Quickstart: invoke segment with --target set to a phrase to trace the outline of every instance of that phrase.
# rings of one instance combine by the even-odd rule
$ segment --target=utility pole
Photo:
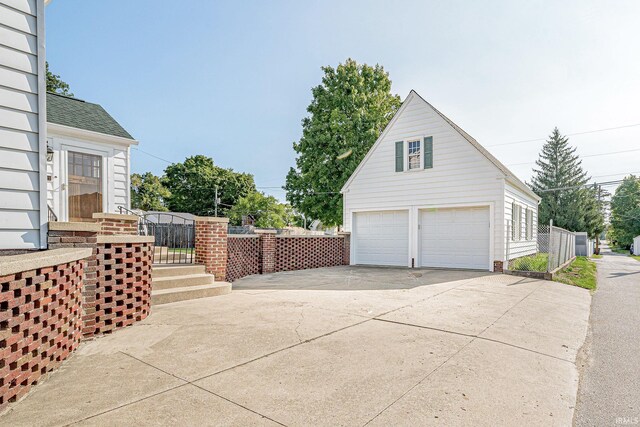
[[[596,188],[597,196],[598,200],[597,205],[598,205],[598,209],[602,209],[601,200],[601,195],[602,187],[596,183],[593,184]],[[594,251],[596,255],[600,255],[600,233],[597,233],[595,237],[595,249]]]
[[[214,214],[216,218],[218,215],[218,205],[219,201],[218,194],[218,188],[216,185],[215,190],[214,209]]]

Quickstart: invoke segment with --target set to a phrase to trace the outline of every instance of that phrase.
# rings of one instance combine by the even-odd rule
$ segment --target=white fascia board
[[[125,146],[138,145],[139,141],[122,137],[111,135],[101,133],[53,123],[47,123],[47,129],[49,133],[54,133],[61,136],[67,136],[80,139],[111,144],[115,144]]]
[[[409,103],[410,100],[415,96],[415,92],[412,90],[403,102],[401,106],[398,110],[394,115],[385,128],[376,141],[369,150],[363,159],[351,175],[347,181],[342,188],[340,192],[344,194],[355,177],[360,171],[371,156],[377,147],[382,141],[386,136],[388,132],[395,123],[400,115],[404,110]]]
[[[534,192],[531,188],[516,177],[512,175],[506,177],[507,182],[508,182],[513,186],[518,189],[522,191],[526,194],[530,196],[538,203],[541,201],[541,197]]]

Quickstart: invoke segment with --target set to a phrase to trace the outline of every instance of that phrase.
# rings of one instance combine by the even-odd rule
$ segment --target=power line
[[[171,164],[176,163],[157,156],[153,154],[140,149],[136,147],[132,147],[133,149],[142,153],[150,156],[157,159],[165,162],[169,164]]]
[[[585,185],[573,186],[559,187],[541,190],[536,191],[540,193],[555,191],[567,190],[584,188],[588,188],[596,186],[600,186],[613,185],[619,184],[623,182],[623,180],[614,180],[616,181],[611,181],[598,183],[598,182],[583,184]]]
[[[574,136],[602,132],[620,129],[640,126],[640,122],[635,124],[625,125],[607,128],[593,130],[573,133],[567,134],[563,136]],[[497,144],[489,145],[484,146],[486,147],[492,147],[509,145],[520,144],[530,142],[545,141],[548,137],[540,138],[522,140],[509,142]]]
[[[622,151],[610,152],[596,154],[584,155],[579,156],[579,158],[597,157],[600,156],[612,155],[625,153],[634,152],[640,151],[640,148],[637,149],[625,150]],[[529,162],[517,163],[509,164],[506,166],[517,166],[522,165],[535,164],[535,160],[534,162]]]

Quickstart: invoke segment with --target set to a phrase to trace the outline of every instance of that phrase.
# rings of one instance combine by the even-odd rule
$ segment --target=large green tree
[[[168,209],[175,212],[186,212],[198,215],[213,215],[215,211],[215,196],[217,187],[220,201],[218,208],[218,216],[226,216],[229,208],[237,203],[238,199],[255,191],[255,184],[253,175],[245,173],[239,173],[232,170],[216,166],[211,158],[201,155],[197,155],[187,158],[184,162],[172,164],[165,169],[165,175],[162,180],[164,186],[170,191],[171,195],[167,202]]]
[[[131,204],[132,208],[147,211],[168,211],[166,204],[171,194],[163,185],[160,178],[149,172],[142,174],[135,173],[131,175]]]
[[[74,95],[70,91],[70,87],[67,83],[62,80],[60,76],[52,73],[49,69],[48,61],[46,64],[46,91],[73,97]]]
[[[281,203],[274,196],[268,196],[261,192],[252,192],[246,196],[239,198],[236,204],[230,209],[228,213],[231,223],[235,225],[241,225],[243,216],[250,215],[255,219],[255,226],[261,228],[282,228],[291,224],[294,220],[294,215],[291,206]]]
[[[338,192],[369,150],[400,105],[400,97],[391,93],[391,81],[381,65],[370,66],[348,59],[344,64],[340,64],[335,68],[328,66],[322,68],[324,74],[321,84],[312,89],[313,100],[306,110],[310,114],[302,120],[302,138],[292,146],[297,154],[296,167],[290,169],[286,179],[287,200],[299,211],[308,217],[321,220],[325,225],[337,225],[342,223],[342,196]]]
[[[542,200],[539,206],[538,221],[542,224],[547,224],[552,219],[555,226],[578,232],[587,231],[592,238],[604,229],[603,204],[598,201],[597,190],[586,185],[589,180],[586,172],[582,169],[581,161],[576,153],[576,148],[570,146],[568,139],[560,134],[556,127],[544,145],[537,161],[531,185],[534,192],[540,195]]]
[[[632,175],[625,178],[621,184],[616,190],[611,200],[611,216],[610,220],[611,224],[613,237],[618,245],[625,247],[629,247],[632,243],[634,237],[640,235],[640,178]]]

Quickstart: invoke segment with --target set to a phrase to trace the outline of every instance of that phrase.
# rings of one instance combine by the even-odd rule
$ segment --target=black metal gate
[[[142,236],[154,236],[154,245],[153,264],[190,264],[194,263],[195,253],[195,220],[171,213],[138,214],[129,210],[124,208],[120,208],[120,213],[125,213],[137,215],[139,219],[138,224],[138,234]]]

